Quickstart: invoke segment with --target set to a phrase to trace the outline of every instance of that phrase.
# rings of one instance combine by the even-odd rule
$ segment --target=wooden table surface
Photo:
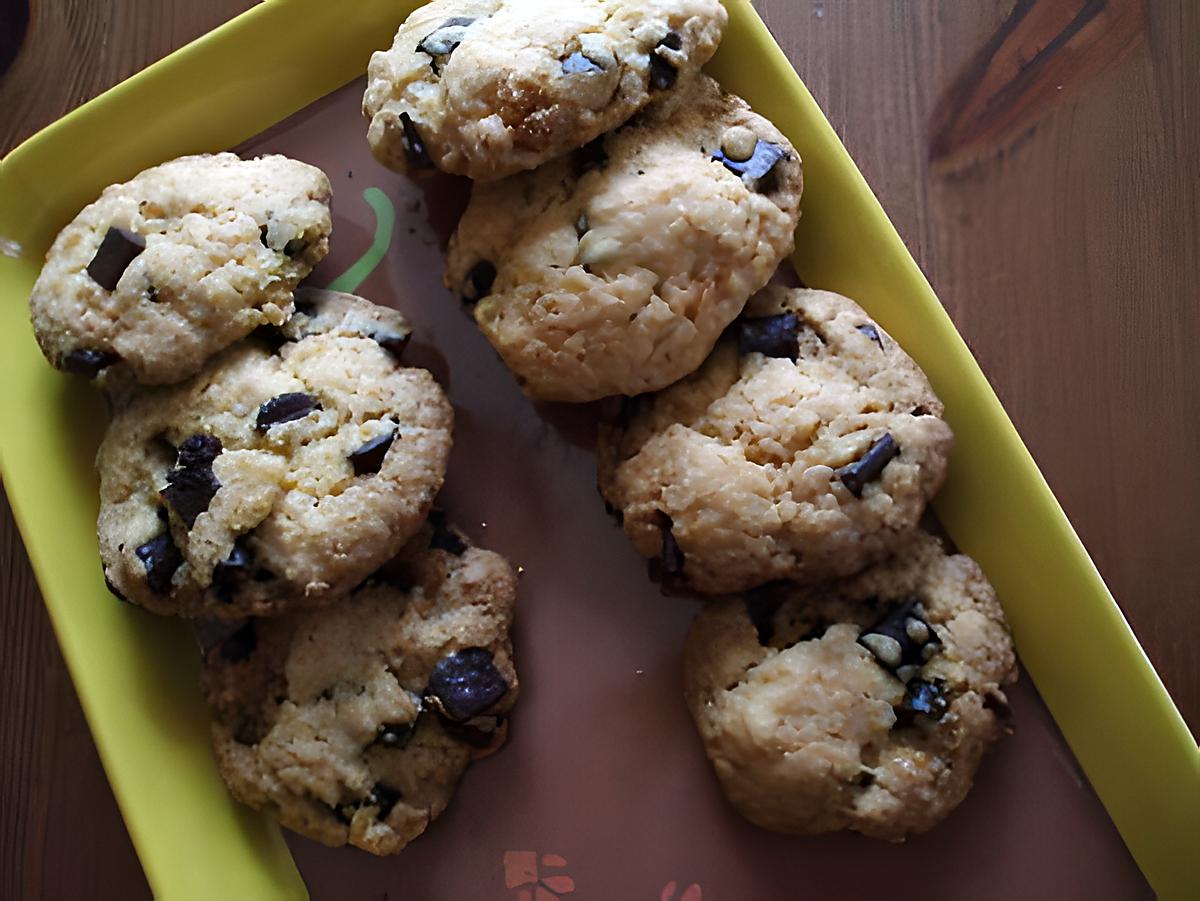
[[[756,0],[768,24],[838,131],[982,365],[1193,731],[1200,727],[1200,607],[1200,477],[1196,461],[1200,428],[1200,4],[1181,0]],[[8,698],[0,716],[0,898],[139,898],[149,893],[102,771],[5,500],[0,525],[4,648],[0,666]],[[55,118],[249,6],[245,0],[37,0],[28,21],[21,0],[0,0],[0,151],[5,152]]]

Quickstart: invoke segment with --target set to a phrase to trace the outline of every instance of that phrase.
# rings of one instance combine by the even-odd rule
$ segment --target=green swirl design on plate
[[[395,210],[390,198],[381,190],[375,187],[369,187],[363,191],[362,197],[374,211],[376,222],[375,234],[370,246],[364,254],[341,274],[327,285],[327,290],[338,291],[350,293],[354,292],[379,264],[382,260],[392,240],[395,222]]]

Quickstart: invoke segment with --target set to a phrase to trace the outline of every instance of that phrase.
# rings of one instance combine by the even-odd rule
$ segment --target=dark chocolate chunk
[[[601,135],[573,152],[571,159],[571,165],[573,176],[577,179],[587,172],[600,168],[608,161],[608,155],[604,146],[605,135]]]
[[[286,242],[283,252],[287,257],[292,258],[299,256],[304,253],[308,246],[307,240],[302,237],[295,237]]]
[[[256,428],[261,432],[265,432],[273,426],[302,418],[315,411],[323,409],[320,403],[311,395],[300,392],[293,392],[279,395],[265,402],[260,406],[256,420]]]
[[[890,433],[886,433],[873,443],[864,455],[854,462],[841,467],[836,471],[836,475],[855,497],[861,497],[865,485],[877,478],[890,460],[899,453],[899,448]]]
[[[722,163],[727,169],[740,177],[748,186],[752,186],[766,194],[772,189],[773,183],[766,181],[766,177],[774,168],[778,162],[786,157],[785,151],[776,144],[759,139],[750,158],[743,161],[732,160],[719,149],[713,154],[712,159]]]
[[[651,53],[649,60],[650,83],[653,89],[664,90],[671,88],[676,83],[678,72],[671,63],[656,53]]]
[[[172,577],[183,561],[182,555],[174,543],[170,532],[165,532],[136,548],[135,553],[144,566],[148,585],[154,593],[163,594],[170,590]]]
[[[671,50],[678,51],[682,49],[682,40],[679,34],[670,31],[659,43],[658,46],[666,47]]]
[[[467,275],[462,287],[462,300],[467,303],[474,303],[486,296],[490,293],[497,274],[494,264],[486,260],[481,260],[474,265]]]
[[[900,705],[896,710],[898,723],[910,722],[917,715],[926,716],[936,721],[941,719],[947,712],[949,703],[944,691],[942,679],[927,681],[920,679],[914,679],[908,683],[906,693]]]
[[[114,291],[121,276],[133,260],[145,249],[146,243],[142,236],[128,230],[110,226],[86,271],[93,280],[107,291]]]
[[[243,536],[237,540],[228,557],[223,561],[217,563],[213,570],[211,583],[213,591],[220,600],[226,603],[231,603],[235,592],[239,584],[251,575],[253,564],[253,554],[246,545]]]
[[[414,733],[416,723],[412,722],[399,724],[384,724],[379,727],[379,733],[376,741],[386,747],[396,749],[402,749],[408,745]]]
[[[105,570],[104,577],[105,585],[112,595],[118,600],[122,602],[128,603],[128,599],[124,595],[114,584],[109,577]]]
[[[353,467],[355,474],[359,476],[378,473],[382,465],[386,455],[398,432],[398,427],[394,425],[391,429],[370,440],[349,455],[349,459]]]
[[[738,323],[738,352],[742,355],[753,352],[758,352],[770,357],[787,358],[795,361],[799,355],[799,342],[800,320],[796,313],[788,312],[770,316],[745,319],[740,319]]]
[[[158,492],[162,498],[190,529],[199,515],[207,510],[220,485],[209,465],[193,468],[177,468],[167,473],[168,484]]]
[[[673,534],[673,521],[664,511],[658,511],[658,522],[662,538],[660,557],[661,572],[666,582],[682,579],[685,562],[685,557]]]
[[[882,351],[883,345],[882,337],[878,330],[874,324],[870,323],[856,326],[857,330],[876,343]]]
[[[411,332],[404,333],[382,332],[376,332],[370,336],[382,347],[398,360],[402,359],[403,355],[409,344],[412,336]]]
[[[364,800],[363,805],[377,807],[378,811],[376,815],[377,819],[386,819],[396,804],[401,799],[402,794],[399,790],[380,782],[375,784]]]
[[[878,622],[859,636],[858,643],[869,650],[883,667],[894,673],[898,673],[908,667],[919,669],[942,644],[935,631],[923,618],[923,612],[918,600],[910,599],[892,609]],[[909,670],[904,675],[912,675],[916,670]]]
[[[490,652],[482,648],[472,647],[444,657],[435,666],[425,695],[437,700],[441,712],[451,721],[462,722],[482,714],[500,700],[508,691],[509,685],[495,665]]]
[[[774,635],[774,617],[786,596],[775,585],[765,585],[744,593],[743,600],[747,614],[756,631],[759,643],[762,647],[768,645]]]
[[[415,170],[433,168],[433,163],[415,125],[407,112],[401,112],[399,117],[401,122],[404,136],[403,144],[409,167]]]
[[[460,556],[467,550],[467,545],[459,535],[447,525],[444,512],[438,510],[432,510],[427,519],[433,527],[433,532],[430,542],[430,548],[444,550],[456,556]]]
[[[210,434],[199,433],[191,436],[181,443],[177,450],[177,466],[183,468],[193,468],[205,466],[210,466],[223,449],[220,439]]]
[[[120,359],[118,355],[111,352],[88,348],[80,348],[72,351],[63,358],[62,363],[64,369],[73,374],[83,376],[90,379],[95,377],[102,370],[116,362]]]
[[[562,61],[562,71],[566,74],[580,74],[600,72],[604,71],[604,67],[589,58],[582,53],[577,51],[571,54]]]
[[[445,21],[439,27],[424,38],[416,47],[416,51],[425,53],[431,56],[430,66],[434,74],[439,74],[439,67],[438,58],[450,56],[463,40],[467,26],[473,23],[476,19],[467,17],[453,17]]]

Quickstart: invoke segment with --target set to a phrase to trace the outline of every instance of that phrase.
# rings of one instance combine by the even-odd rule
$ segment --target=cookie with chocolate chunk
[[[379,577],[336,605],[235,624],[205,643],[204,687],[213,715],[213,739],[220,771],[235,798],[252,807],[268,811],[287,827],[329,845],[351,844],[375,854],[396,854],[444,811],[471,760],[500,748],[519,689],[510,636],[517,579],[502,556],[470,546],[461,534],[440,525],[425,527]],[[456,549],[444,549],[453,534]]]
[[[763,286],[792,247],[802,187],[801,163],[794,149],[774,126],[704,75],[679,86],[671,102],[654,104],[624,127],[567,158],[499,182],[475,186],[468,207],[450,243],[445,284],[472,306],[476,321],[530,397],[543,400],[583,402],[611,395],[633,395],[662,388],[697,369],[727,325],[740,313],[750,295]]]
[[[812,582],[851,574],[887,554],[889,546],[915,526],[944,479],[953,437],[942,417],[942,406],[921,370],[891,336],[850,299],[829,292],[771,286],[756,295],[698,372],[661,392],[628,401],[600,430],[598,457],[599,489],[610,507],[621,514],[624,530],[642,556],[660,561],[663,576],[703,593],[727,593],[778,579]]]
[[[370,61],[362,110],[369,121],[368,140],[377,159],[393,169],[415,175],[432,168],[485,181],[535,167],[614,129],[656,97],[670,95],[677,81],[686,80],[713,55],[728,17],[719,0],[435,0],[416,9],[400,27],[390,50],[375,52]]]
[[[144,384],[172,383],[193,375],[209,357],[263,325],[281,325],[293,311],[292,290],[327,253],[331,224],[329,182],[322,170],[276,154],[245,161],[230,153],[182,157],[144,171],[127,182],[110,186],[57,235],[29,300],[34,333],[45,355],[56,367],[91,378],[120,368]]]
[[[220,354],[187,383],[137,392],[115,416],[98,453],[101,501],[98,532],[106,578],[127,599],[158,613],[225,618],[275,613],[287,605],[323,603],[347,592],[393,555],[421,527],[443,479],[451,442],[453,412],[440,387],[427,371],[400,365],[388,343],[409,330],[402,316],[356,297],[324,293],[273,341],[246,341]]]
[[[974,561],[962,554],[947,555],[936,538],[917,532],[895,556],[849,580],[806,589],[781,583],[704,607],[692,625],[685,647],[685,690],[688,706],[725,795],[745,818],[766,829],[803,835],[846,829],[893,841],[932,828],[965,798],[984,752],[1009,729],[1004,689],[1018,677],[1006,619],[990,584]]]

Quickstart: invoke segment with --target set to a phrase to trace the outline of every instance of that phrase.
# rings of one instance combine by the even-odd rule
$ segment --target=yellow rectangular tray
[[[239,17],[69,114],[13,151],[0,165],[0,342],[6,386],[0,397],[0,453],[5,483],[54,626],[118,802],[154,893],[163,898],[300,898],[307,894],[276,826],[231,802],[212,765],[193,647],[177,623],[131,615],[108,596],[100,577],[94,529],[96,487],[89,454],[103,419],[90,388],[53,371],[41,358],[28,327],[26,298],[56,231],[106,186],[175,155],[231,148],[361,74],[372,50],[389,45],[396,25],[418,3],[360,0],[351,7],[322,0],[272,0]],[[1200,756],[1192,737],[978,366],[828,122],[747,0],[728,0],[730,27],[709,72],[778,124],[804,157],[806,188],[794,259],[804,279],[858,299],[924,368],[944,402],[958,441],[949,478],[936,510],[958,546],[978,559],[998,589],[1012,623],[1022,661],[1139,865],[1160,897],[1200,898],[1200,877],[1193,858],[1200,829]]]

